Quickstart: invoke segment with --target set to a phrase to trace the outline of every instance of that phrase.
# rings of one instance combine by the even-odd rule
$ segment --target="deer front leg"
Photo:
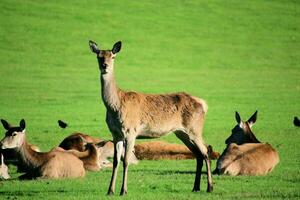
[[[119,165],[123,151],[124,147],[124,142],[122,141],[114,141],[114,152],[113,165],[113,169],[110,183],[107,195],[113,195],[115,192],[115,188],[117,173]]]
[[[130,161],[134,150],[135,138],[136,137],[130,137],[132,138],[127,138],[125,142],[125,153],[123,163],[123,181],[121,190],[120,195],[124,195],[127,194],[127,179],[128,173],[129,161]]]

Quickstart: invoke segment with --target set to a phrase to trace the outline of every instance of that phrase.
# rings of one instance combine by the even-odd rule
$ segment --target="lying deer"
[[[178,144],[173,144],[161,141],[152,141],[150,142],[146,142],[135,145],[134,149],[134,153],[131,158],[130,163],[133,164],[137,164],[139,160],[159,160],[166,159],[173,160],[190,159],[194,159],[195,157],[193,154],[186,146]],[[85,151],[85,143],[92,143],[96,145],[99,153],[99,162],[102,167],[111,167],[110,163],[109,158],[113,158],[114,150],[114,144],[110,141],[105,141],[99,138],[95,138],[85,134],[81,133],[74,133],[64,139],[58,146],[66,150],[73,149],[79,151]],[[218,152],[214,152],[211,146],[208,146],[209,150],[209,155],[212,160],[216,159],[220,156]]]
[[[274,167],[278,164],[279,160],[278,154],[274,148],[268,143],[261,143],[256,137],[252,131],[251,128],[256,121],[257,117],[257,110],[246,122],[242,121],[238,112],[236,112],[236,120],[238,124],[233,128],[231,136],[226,139],[227,148],[224,151],[220,157],[217,162],[217,167],[214,173],[219,174],[226,174],[234,176],[239,175],[264,175],[272,171]]]
[[[161,159],[174,160],[195,159],[195,156],[186,146],[178,144],[173,144],[162,141],[152,141],[150,142],[146,142],[138,144],[136,144],[134,148],[134,152],[136,156],[139,160],[163,160]],[[208,155],[211,160],[215,160],[219,157],[219,153],[218,152],[214,152],[212,146],[209,145],[207,146],[208,150]]]
[[[85,171],[83,162],[72,152],[65,151],[61,148],[55,148],[48,152],[37,152],[33,150],[27,142],[26,138],[25,129],[25,120],[22,119],[20,122],[18,127],[14,127],[4,120],[1,120],[3,126],[6,130],[5,137],[1,140],[0,145],[2,149],[15,148],[17,153],[26,165],[26,169],[27,173],[19,178],[34,178],[38,177],[45,178],[66,178],[85,177]]]
[[[99,138],[95,138],[85,134],[81,133],[74,133],[64,139],[58,146],[66,150],[76,150],[81,152],[86,151],[86,144],[93,144],[96,148],[97,154],[97,158],[93,159],[90,159],[89,164],[93,163],[94,166],[97,162],[98,167],[99,165],[98,171],[102,168],[109,167],[111,167],[111,162],[107,159],[113,157],[113,146],[112,142],[108,141],[105,141]],[[132,163],[138,162],[137,161],[137,159],[132,159]]]
[[[114,60],[117,54],[121,49],[121,42],[116,42],[111,50],[100,50],[95,42],[91,41],[89,43],[91,51],[96,54],[100,70],[101,92],[102,99],[106,108],[106,122],[113,137],[114,147],[114,153],[113,170],[108,191],[109,196],[115,193],[115,186],[118,168],[122,155],[124,151],[123,170],[123,181],[120,195],[127,194],[127,178],[129,161],[132,155],[136,138],[157,138],[166,135],[170,132],[174,132],[179,139],[193,152],[197,159],[196,174],[194,184],[193,191],[200,191],[200,182],[203,163],[204,158],[207,170],[207,192],[211,192],[213,188],[210,163],[207,147],[202,137],[205,115],[207,111],[207,105],[204,100],[185,93],[178,93],[157,95],[153,94],[145,94],[129,91],[131,92],[121,90],[117,85],[114,76]]]

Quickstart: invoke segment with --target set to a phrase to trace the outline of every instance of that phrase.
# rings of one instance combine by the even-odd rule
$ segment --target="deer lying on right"
[[[1,149],[8,149],[15,148],[19,157],[21,158],[26,165],[26,174],[19,178],[35,178],[39,177],[44,178],[70,178],[85,177],[85,170],[83,161],[79,158],[86,158],[86,155],[78,155],[86,152],[70,152],[58,147],[48,152],[38,152],[34,151],[27,141],[25,131],[25,120],[21,120],[18,127],[14,127],[4,120],[1,120],[3,126],[6,130],[5,137],[1,140],[0,145]]]
[[[226,174],[234,176],[239,175],[264,175],[272,171],[274,167],[278,164],[279,160],[278,154],[274,148],[268,143],[261,143],[256,137],[252,131],[251,128],[256,121],[257,115],[257,110],[246,122],[242,121],[238,112],[236,112],[236,120],[238,124],[233,128],[231,136],[226,139],[227,148],[224,151],[220,157],[217,162],[217,166],[213,173],[216,174]]]

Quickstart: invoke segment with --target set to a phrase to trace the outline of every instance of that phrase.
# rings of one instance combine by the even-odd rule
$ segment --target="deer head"
[[[90,48],[92,52],[96,54],[97,56],[99,67],[100,70],[102,75],[104,75],[108,73],[112,73],[113,72],[114,62],[116,55],[121,49],[121,45],[122,45],[121,41],[116,42],[111,50],[100,50],[95,42],[94,42],[90,40],[89,43]]]
[[[13,127],[6,121],[2,119],[1,120],[3,126],[6,130],[5,137],[1,140],[0,145],[2,149],[18,148],[19,147],[22,145],[25,139],[25,121],[23,118],[20,122],[18,127]]]
[[[240,116],[238,112],[235,113],[235,117],[237,122],[237,124],[232,130],[232,134],[227,138],[225,142],[226,144],[235,143],[239,145],[241,144],[248,143],[260,143],[255,136],[251,130],[251,128],[256,121],[257,117],[257,111],[246,121],[242,121]]]

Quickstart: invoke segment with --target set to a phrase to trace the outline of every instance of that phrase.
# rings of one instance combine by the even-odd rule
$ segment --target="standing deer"
[[[43,153],[34,151],[31,146],[27,143],[25,131],[25,120],[22,119],[18,127],[12,127],[9,123],[4,120],[0,120],[6,130],[5,137],[1,140],[0,145],[1,149],[15,148],[19,157],[21,158],[26,165],[27,174],[20,177],[22,178],[34,178],[38,177],[47,178],[67,178],[84,177],[85,173],[83,162],[74,154],[66,151],[60,148],[55,148],[48,152]]]
[[[256,137],[252,131],[251,128],[256,121],[257,117],[257,110],[246,122],[242,121],[238,112],[236,112],[236,118],[237,124],[232,130],[231,136],[226,139],[227,148],[224,151],[218,160],[216,169],[214,171],[215,174],[226,174],[235,176],[238,175],[264,175],[272,171],[279,161],[279,157],[276,151],[270,144],[266,143],[261,143]]]
[[[207,170],[207,192],[211,192],[213,189],[211,170],[207,147],[204,142],[202,135],[205,117],[207,110],[207,105],[204,100],[185,93],[161,94],[162,95],[148,94],[144,94],[131,91],[122,91],[117,85],[114,76],[114,60],[117,54],[121,49],[121,41],[114,44],[112,50],[100,50],[95,42],[89,40],[89,45],[92,52],[96,54],[100,70],[101,92],[102,99],[106,108],[106,122],[113,137],[114,147],[114,152],[113,169],[110,183],[108,191],[108,195],[113,195],[115,192],[115,188],[117,173],[122,154],[124,150],[123,171],[123,180],[120,195],[125,195],[127,192],[127,178],[129,161],[133,151],[136,138],[157,138],[166,135],[170,132],[174,132],[179,139],[195,154],[197,161],[196,172],[193,191],[200,191],[200,182],[203,163],[204,158]]]

